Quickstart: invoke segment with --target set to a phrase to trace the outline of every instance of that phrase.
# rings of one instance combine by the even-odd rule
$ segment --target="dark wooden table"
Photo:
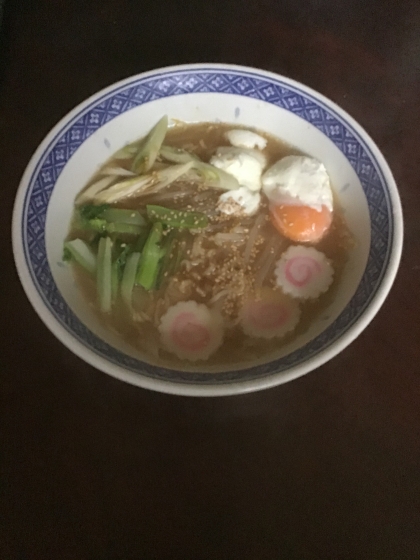
[[[0,368],[0,560],[224,560],[247,559],[420,560],[420,9],[419,0],[253,0],[173,1],[125,0],[6,0],[0,47],[0,299],[1,335]],[[383,151],[395,175],[405,210],[405,249],[400,271],[390,296],[371,326],[343,353],[317,371],[287,385],[256,394],[207,400],[166,396],[127,386],[93,369],[66,350],[43,325],[26,300],[13,265],[9,222],[18,181],[30,156],[49,129],[71,108],[105,85],[141,71],[175,63],[202,61],[234,62],[269,69],[298,79],[335,100],[365,127]]]

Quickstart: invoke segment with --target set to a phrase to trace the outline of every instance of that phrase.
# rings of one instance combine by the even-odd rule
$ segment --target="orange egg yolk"
[[[278,205],[270,207],[270,214],[271,220],[274,226],[281,234],[290,239],[297,242],[315,242],[320,240],[330,227],[332,220],[332,213],[324,204],[319,211],[312,207],[300,205]]]

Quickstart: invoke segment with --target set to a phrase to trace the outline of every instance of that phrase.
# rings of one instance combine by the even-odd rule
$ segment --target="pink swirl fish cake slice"
[[[275,337],[279,338],[294,330],[298,323],[301,315],[299,305],[296,301],[279,290],[273,290],[267,287],[264,287],[251,297],[246,300],[240,314],[240,320],[243,331],[249,336],[253,337],[270,339]]]
[[[303,246],[290,246],[283,254],[277,263],[275,269],[276,283],[286,293],[296,298],[305,299],[314,299],[327,291],[331,285],[333,280],[334,271],[330,261],[323,253],[311,247]]]
[[[217,311],[209,309],[206,305],[198,303],[194,301],[182,301],[169,308],[166,313],[162,316],[159,328],[163,345],[167,350],[182,359],[187,359],[191,361],[201,360],[205,360],[219,348],[223,340],[223,319]]]

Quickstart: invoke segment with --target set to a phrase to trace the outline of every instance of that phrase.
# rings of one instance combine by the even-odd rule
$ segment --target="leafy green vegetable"
[[[133,251],[134,253],[134,248],[132,245],[126,244],[125,245],[122,249],[116,261],[118,265],[119,274],[119,278],[121,279],[126,262],[129,256]]]
[[[144,228],[141,233],[137,238],[135,242],[133,247],[133,251],[138,252],[142,252],[149,235],[150,231],[151,228]]]
[[[111,311],[112,299],[112,240],[108,237],[102,237],[99,242],[97,262],[97,290],[100,308],[102,312],[107,313]]]
[[[63,261],[69,261],[73,259],[90,273],[93,274],[96,269],[96,257],[87,244],[81,239],[75,239],[71,241],[67,241],[64,243],[63,256]]]
[[[81,225],[83,229],[87,230],[91,230],[98,233],[103,234],[107,232],[107,227],[108,225],[106,221],[102,219],[98,218],[92,218],[94,219],[86,220],[82,220]]]
[[[139,236],[142,232],[144,228],[142,226],[138,226],[130,224],[118,223],[108,223],[105,219],[96,218],[91,220],[85,220],[82,225],[83,229],[91,230],[98,233],[103,234],[107,233],[110,234],[122,234],[135,236]]]
[[[168,234],[163,247],[163,254],[156,285],[158,289],[161,288],[165,280],[169,278],[175,272],[175,268],[179,246],[179,242],[172,233]]]
[[[111,279],[112,291],[112,298],[114,302],[118,295],[120,284],[123,274],[124,267],[128,256],[132,250],[131,245],[120,242],[118,239],[114,242],[113,247],[114,260],[112,263]]]
[[[126,262],[123,274],[121,285],[121,295],[123,300],[131,310],[132,304],[132,294],[135,283],[138,267],[140,259],[140,253],[134,252],[129,255]]]
[[[138,211],[122,209],[110,208],[108,204],[97,205],[87,204],[79,208],[75,215],[74,225],[81,229],[90,230],[102,234],[115,234],[140,235],[143,229],[146,225],[146,221]]]
[[[102,205],[107,207],[105,209],[98,217],[105,219],[107,222],[114,223],[131,225],[140,226],[146,226],[146,221],[139,211],[126,209],[112,208],[108,207],[108,205]]]
[[[136,278],[136,282],[142,286],[147,290],[152,290],[155,286],[159,268],[159,262],[162,256],[160,243],[161,243],[163,232],[163,227],[160,222],[156,222],[152,227],[144,247],[141,257],[140,264]]]
[[[122,223],[107,223],[105,227],[106,232],[110,234],[123,234],[137,236],[141,234],[143,227],[134,225]]]
[[[152,221],[159,220],[161,223],[170,227],[193,229],[205,228],[208,224],[208,219],[205,214],[198,212],[193,212],[169,209],[161,206],[151,205],[146,206],[148,218]]]
[[[118,262],[119,267],[121,271],[121,273],[125,265],[128,256],[132,251],[133,253],[133,249],[132,245],[124,243],[116,243],[117,249],[117,255],[116,262]]]
[[[92,204],[87,204],[79,207],[79,214],[83,220],[92,220],[98,218],[103,218],[102,213],[111,207],[107,204],[96,205]]]
[[[120,279],[119,276],[119,266],[117,261],[116,259],[113,263],[112,261],[111,270],[111,285],[112,301],[115,301],[118,295]]]

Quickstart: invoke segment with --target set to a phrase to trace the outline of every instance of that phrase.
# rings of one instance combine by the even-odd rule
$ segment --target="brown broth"
[[[331,260],[334,270],[334,281],[327,293],[314,300],[304,301],[301,306],[302,312],[300,321],[296,329],[282,338],[276,338],[268,340],[246,336],[238,325],[227,329],[222,346],[206,361],[209,365],[230,366],[240,362],[251,362],[275,351],[306,331],[314,320],[332,302],[353,242],[341,210],[336,200],[332,225],[328,233],[315,247],[321,251]],[[101,314],[97,308],[95,281],[84,271],[75,264],[74,269],[77,282],[86,298],[111,329],[117,331],[128,343],[166,366],[173,367],[181,367],[184,362],[160,347],[157,326],[148,322],[134,322],[122,303],[117,301],[110,316]],[[226,131],[238,127],[234,125],[213,123],[187,124],[181,123],[171,128],[166,136],[165,144],[185,149],[196,154],[204,161],[208,161],[217,146],[229,145],[224,135]],[[267,139],[267,146],[264,152],[267,157],[269,167],[284,156],[303,153],[267,133],[255,130]],[[145,306],[153,309],[154,316],[159,316],[159,306],[165,310],[169,306],[158,302],[165,299],[167,284],[148,297],[149,303]],[[155,201],[153,197],[127,199],[115,205],[117,207],[143,210],[145,204]],[[213,208],[221,191],[213,189],[204,193],[202,209]],[[236,226],[245,224],[249,230],[258,215],[251,218],[226,221],[224,231],[230,231]],[[167,201],[161,204],[173,208],[184,208],[188,201],[188,197]],[[166,189],[166,193],[177,192],[190,188],[190,183],[180,181]],[[263,230],[266,239],[270,238],[275,230],[267,220]],[[208,298],[196,293],[183,299],[193,299],[201,303],[208,303]],[[110,159],[104,166],[116,163],[128,168],[130,161]],[[83,233],[74,226],[70,231],[68,238],[83,237]],[[264,285],[270,286],[274,285],[274,264]],[[185,270],[176,274],[176,280],[182,281],[190,277]],[[194,237],[191,233],[183,233],[185,239],[191,249]],[[284,238],[278,256],[293,243]],[[258,213],[268,213],[267,206],[263,204]],[[134,289],[134,303],[139,293],[140,287]],[[100,170],[87,185],[92,184],[98,177]],[[200,282],[204,287],[205,281],[203,277]],[[232,250],[232,259],[237,254]],[[136,309],[137,313],[145,310]]]

